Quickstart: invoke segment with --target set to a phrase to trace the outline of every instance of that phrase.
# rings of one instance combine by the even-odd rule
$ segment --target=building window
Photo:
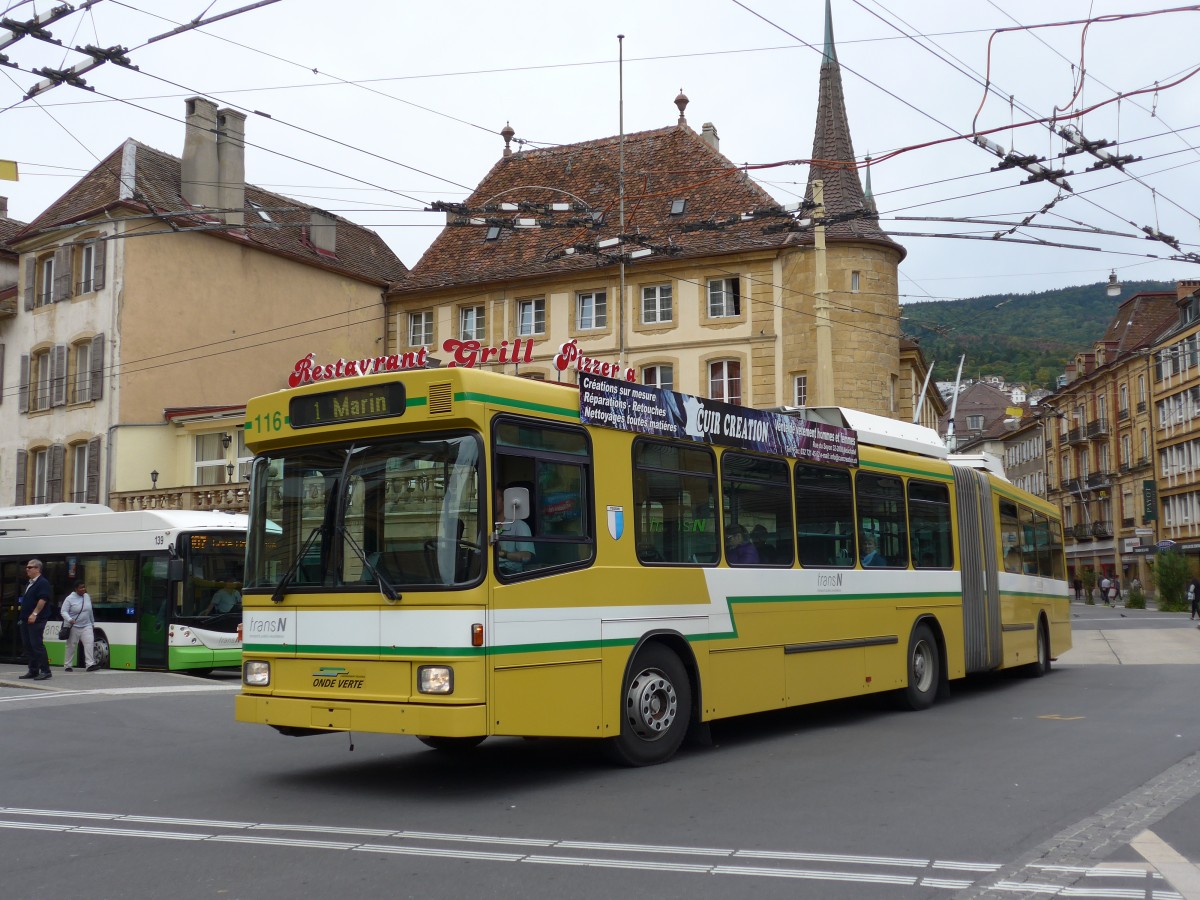
[[[414,346],[427,346],[433,343],[433,312],[428,310],[409,314],[409,345]]]
[[[532,298],[524,300],[519,300],[517,304],[518,328],[518,336],[533,336],[544,335],[546,331],[546,311],[544,298]]]
[[[55,277],[55,255],[49,255],[39,261],[38,282],[35,303],[37,307],[51,304],[53,300]]]
[[[670,284],[642,287],[642,323],[647,325],[668,323],[673,320],[672,296],[672,289]]]
[[[227,483],[230,479],[227,467],[229,461],[226,457],[227,452],[223,442],[224,433],[217,432],[196,435],[195,448],[195,485],[217,485]]]
[[[738,317],[741,313],[740,279],[735,278],[713,279],[708,280],[708,314],[710,318]]]
[[[793,404],[796,406],[807,406],[807,374],[794,375],[793,386]]]
[[[738,405],[742,402],[740,367],[740,362],[733,360],[719,360],[709,364],[709,395],[711,399]]]
[[[461,340],[483,340],[485,336],[486,321],[485,316],[485,306],[462,307],[459,312],[459,332]]]
[[[597,292],[585,292],[577,294],[576,301],[576,326],[578,330],[600,329],[607,326],[606,292],[601,291]]]
[[[968,431],[982,431],[984,424],[984,416],[980,415],[969,415],[967,418],[967,427]]]
[[[88,470],[88,443],[81,443],[70,447],[71,457],[71,481],[70,498],[72,502],[82,503],[87,502]]]
[[[52,366],[50,348],[33,354],[31,358],[29,411],[41,411],[49,408],[51,402]]]
[[[93,290],[95,259],[98,244],[93,243],[83,245],[80,249],[79,260],[79,271],[78,290],[79,294],[87,293]]]
[[[30,491],[29,502],[33,504],[48,503],[49,469],[49,451],[45,449],[32,451],[30,462]]]
[[[72,370],[70,376],[69,403],[80,403],[89,401],[91,397],[90,391],[91,379],[91,341],[89,340],[75,345],[72,349]]]
[[[1127,414],[1129,409],[1128,396],[1128,385],[1122,384],[1119,389],[1119,411],[1124,414]]]
[[[850,288],[851,292],[856,293],[860,292],[861,279],[859,271],[851,271],[851,284]]]
[[[674,390],[673,367],[669,365],[654,365],[643,367],[642,372],[642,380],[643,384],[666,390]]]

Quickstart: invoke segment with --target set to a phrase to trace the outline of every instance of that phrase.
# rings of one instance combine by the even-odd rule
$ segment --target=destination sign
[[[289,413],[290,423],[293,428],[311,427],[379,418],[403,416],[406,406],[406,393],[402,383],[395,381],[368,386],[354,387],[315,394],[294,397],[289,400]]]
[[[580,422],[628,431],[742,448],[787,456],[806,461],[854,466],[858,463],[857,435],[852,429],[803,420],[798,417],[721,402],[628,382],[580,374]]]

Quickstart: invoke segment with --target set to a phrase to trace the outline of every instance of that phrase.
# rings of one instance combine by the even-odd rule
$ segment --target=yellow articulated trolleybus
[[[1071,643],[1061,524],[1054,508],[992,473],[953,460],[929,429],[838,408],[756,410],[583,373],[571,387],[453,366],[314,383],[251,400],[247,409],[246,440],[255,452],[244,593],[243,681],[235,716],[295,736],[351,730],[413,735],[439,750],[468,748],[493,735],[603,738],[619,761],[640,766],[669,759],[690,728],[721,718],[852,696],[892,691],[911,709],[927,708],[954,678],[1015,667],[1040,676]]]

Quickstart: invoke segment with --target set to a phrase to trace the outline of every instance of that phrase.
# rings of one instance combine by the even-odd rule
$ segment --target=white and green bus
[[[215,512],[160,510],[119,512],[94,504],[60,503],[0,509],[0,660],[17,661],[22,653],[17,628],[18,600],[25,586],[24,565],[31,558],[40,559],[54,590],[54,610],[43,634],[51,664],[63,664],[64,642],[58,639],[60,603],[79,581],[86,584],[95,608],[95,660],[105,668],[201,671],[241,665],[241,646],[238,633],[242,618],[241,602],[228,609],[228,600],[213,604],[215,594],[222,589],[240,596],[245,553],[247,516]]]

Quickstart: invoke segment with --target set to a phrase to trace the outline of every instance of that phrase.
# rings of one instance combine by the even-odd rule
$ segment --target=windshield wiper
[[[291,564],[273,591],[271,598],[273,602],[278,603],[282,601],[287,587],[297,572],[307,552],[317,537],[322,535],[324,531],[324,524],[314,527],[314,528],[302,546]]]
[[[343,526],[338,526],[338,533],[352,548],[360,560],[375,580],[381,592],[389,601],[396,602],[402,599],[400,594],[382,573],[368,560],[367,555],[350,532]]]

